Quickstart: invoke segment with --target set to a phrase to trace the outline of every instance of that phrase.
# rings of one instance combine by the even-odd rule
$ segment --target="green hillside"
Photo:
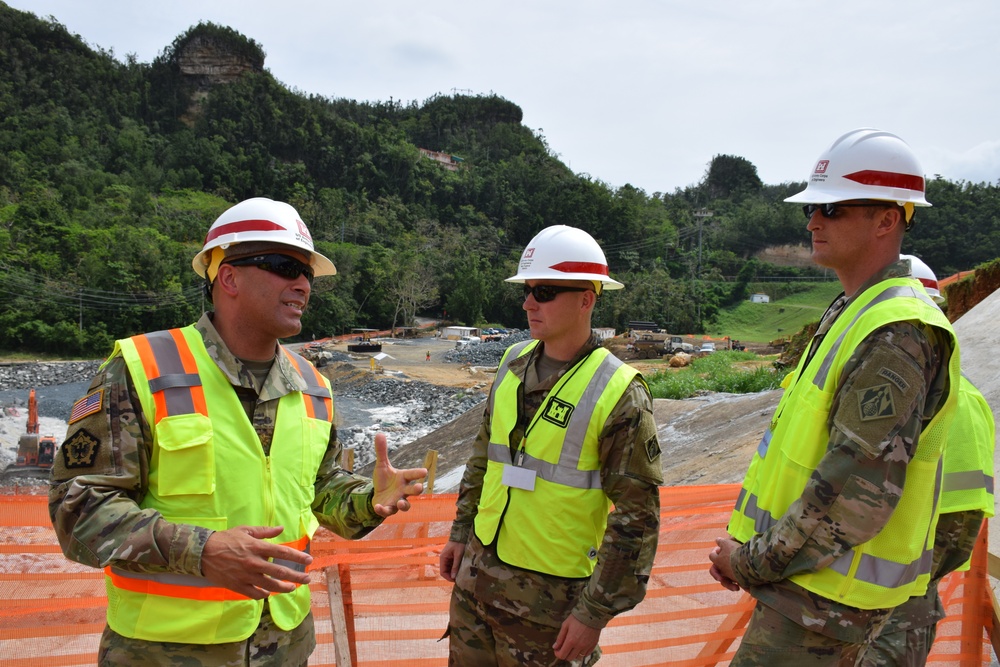
[[[781,291],[786,293],[796,288],[802,289],[766,303],[754,303],[744,301],[733,307],[719,311],[714,322],[706,328],[711,336],[727,336],[742,341],[762,343],[789,336],[797,332],[805,325],[819,320],[825,310],[842,289],[838,281],[811,284],[799,283],[783,286]],[[758,291],[765,293],[775,292],[773,284],[768,286],[772,289],[763,288]]]

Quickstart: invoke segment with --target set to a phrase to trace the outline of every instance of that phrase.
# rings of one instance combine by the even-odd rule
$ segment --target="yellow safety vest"
[[[828,567],[815,572],[792,575],[790,580],[806,589],[840,603],[863,609],[890,608],[925,592],[930,576],[942,448],[955,412],[959,374],[959,345],[950,324],[916,281],[905,277],[883,281],[868,289],[843,311],[821,342],[807,366],[805,353],[796,371],[786,379],[785,390],[769,428],[752,459],[729,526],[729,533],[743,543],[777,523],[792,503],[799,498],[817,464],[826,453],[829,441],[828,418],[843,368],[855,348],[872,332],[893,322],[918,320],[950,332],[954,349],[949,366],[951,388],[944,405],[921,434],[915,454],[908,465],[902,496],[888,523],[874,538],[846,552]]]
[[[508,436],[517,425],[521,379],[509,369],[510,360],[532,352],[538,341],[530,341],[510,347],[501,363],[488,400],[491,413],[491,441],[488,447],[488,461],[475,523],[475,533],[484,545],[495,544],[500,560],[516,567],[567,578],[585,578],[591,576],[606,527],[610,503],[603,490],[600,477],[599,436],[609,416],[638,372],[601,348],[596,349],[565,373],[549,392],[528,426],[513,458]]]
[[[992,411],[979,390],[963,375],[960,381],[956,416],[949,431],[943,454],[943,475],[940,514],[972,510],[982,510],[988,518],[994,516],[994,478],[993,473],[995,438],[995,425]]]
[[[207,352],[201,334],[192,326],[119,340],[116,345],[126,363],[153,436],[148,490],[140,506],[157,510],[167,521],[194,525],[218,531],[241,525],[283,525],[284,531],[271,541],[305,551],[319,523],[311,511],[316,474],[328,446],[334,414],[332,395],[328,382],[303,357],[281,348],[307,384],[307,389],[280,397],[271,449],[268,457],[231,384]],[[114,566],[105,568],[109,626],[126,637],[152,641],[210,644],[239,641],[249,637],[258,626],[264,603],[212,584],[203,577],[173,573],[153,574],[135,573]],[[309,586],[299,586],[293,592],[268,596],[269,610],[277,626],[288,631],[298,626],[310,610]],[[279,561],[283,565],[303,571],[303,565]]]

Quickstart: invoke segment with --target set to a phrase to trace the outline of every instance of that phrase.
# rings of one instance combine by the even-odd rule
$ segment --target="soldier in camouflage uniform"
[[[135,584],[184,581],[191,589],[220,592],[227,605],[250,604],[250,618],[241,618],[243,640],[199,643],[181,635],[162,642],[140,637],[164,633],[154,613],[140,618],[135,634],[118,632],[110,626],[119,609],[108,608],[109,624],[100,640],[100,665],[182,665],[275,667],[305,665],[316,641],[307,593],[299,610],[305,617],[295,628],[279,626],[275,596],[307,590],[309,552],[273,541],[282,531],[281,525],[241,525],[214,529],[201,520],[169,521],[157,508],[156,489],[165,494],[164,435],[158,407],[154,420],[140,397],[151,390],[135,381],[121,340],[71,414],[67,437],[53,468],[49,504],[51,519],[65,555],[72,560],[118,573],[118,580]],[[305,447],[277,438],[288,429],[277,410],[289,411],[289,400],[315,400],[330,407],[324,419],[330,434],[320,429],[310,452],[297,454],[303,463],[314,461],[313,468],[289,471],[292,478],[302,478],[303,513],[311,512],[318,523],[349,539],[364,536],[394,512],[408,509],[407,495],[421,493],[424,470],[395,470],[388,462],[384,435],[376,443],[378,462],[373,481],[348,473],[339,466],[341,447],[336,437],[329,384],[304,359],[280,346],[277,338],[298,334],[314,274],[334,274],[332,262],[314,251],[306,229],[292,206],[259,198],[233,206],[216,221],[194,266],[206,279],[216,312],[204,314],[189,334],[201,343],[211,369],[198,366],[196,376],[208,390],[208,373],[221,373],[222,395],[231,386],[237,408],[215,425],[216,442],[228,442],[218,430],[241,420],[260,443],[246,443],[253,458],[269,461],[269,480],[225,478],[235,473],[218,466],[205,494],[188,497],[236,501],[231,510],[219,507],[224,519],[242,512],[239,487],[264,489],[276,504],[285,502],[272,484],[286,473],[273,467]],[[182,476],[199,476],[202,466],[182,470]],[[236,488],[235,499],[221,495],[223,488]],[[109,584],[109,601],[120,597],[116,587]],[[307,549],[309,529],[291,526],[307,535],[301,542]],[[164,610],[180,601],[166,597]]]
[[[746,589],[758,602],[731,665],[854,665],[888,619],[895,603],[878,603],[917,592],[929,566],[914,555],[920,569],[887,566],[895,580],[859,568],[857,562],[888,563],[885,535],[898,536],[898,550],[922,555],[933,527],[933,513],[919,514],[934,493],[934,473],[939,456],[933,438],[921,439],[925,428],[940,411],[945,424],[955,409],[951,389],[957,382],[957,345],[950,326],[909,273],[909,263],[899,260],[899,247],[912,219],[913,205],[924,205],[922,171],[906,145],[896,136],[872,130],[858,130],[841,137],[821,158],[806,190],[785,201],[803,202],[813,240],[813,261],[836,272],[844,291],[827,310],[788,387],[768,431],[755,454],[729,529],[743,541],[721,536],[710,556],[712,576],[729,590]],[[829,405],[804,408],[821,391]],[[761,506],[775,496],[784,499],[772,510]],[[908,313],[903,319],[891,321],[898,311]]]
[[[963,376],[959,395],[960,405],[946,444],[943,469],[943,490],[939,505],[941,513],[936,526],[930,584],[925,595],[913,597],[896,608],[878,636],[866,649],[860,663],[861,667],[916,667],[925,664],[936,635],[936,625],[946,614],[938,592],[938,584],[945,575],[959,569],[966,568],[985,517],[994,515],[992,468],[994,457],[995,432],[992,413],[979,391]],[[938,304],[944,303],[935,274],[921,259],[904,254],[901,259],[910,260],[912,276],[923,284],[929,296]]]
[[[608,277],[606,260],[598,244],[583,231],[558,225],[542,231],[525,249],[518,274],[508,281],[524,283],[525,305],[533,341],[510,348],[499,368],[478,435],[460,487],[456,517],[440,563],[442,577],[454,583],[448,630],[451,666],[494,665],[592,665],[601,657],[598,642],[602,628],[616,615],[632,608],[643,599],[657,547],[662,466],[649,392],[641,376],[611,357],[614,367],[628,369],[615,390],[603,392],[597,378],[588,379],[579,401],[568,400],[569,382],[588,373],[589,364],[607,354],[589,326],[598,290],[623,286]],[[588,467],[593,487],[581,492],[580,502],[560,500],[558,485],[549,482],[559,476],[542,460],[539,424],[545,420],[564,424],[563,415],[585,413],[588,399],[604,406],[600,417],[592,417],[587,437],[565,435],[560,456],[545,457],[573,470],[562,472],[570,477]],[[597,493],[597,531],[571,510],[595,501]],[[578,552],[590,565],[575,571],[562,561]],[[575,544],[574,532],[582,526],[592,532],[594,542]],[[575,446],[585,452],[577,462],[566,463],[565,452]],[[522,547],[556,555],[551,558],[521,556]],[[534,524],[552,516],[554,521],[535,531]],[[546,437],[561,438],[560,425]],[[605,502],[615,505],[609,516]],[[505,502],[501,518],[495,512]]]

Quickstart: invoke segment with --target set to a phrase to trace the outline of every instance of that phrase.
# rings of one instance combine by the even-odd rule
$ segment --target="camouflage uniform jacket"
[[[825,568],[846,551],[874,537],[888,521],[899,500],[907,472],[922,427],[943,405],[949,389],[948,364],[953,350],[949,333],[921,323],[898,321],[871,333],[852,353],[842,372],[828,418],[829,438],[827,452],[816,467],[800,498],[793,503],[776,525],[734,550],[730,561],[737,583],[761,602],[810,630],[850,643],[864,642],[866,626],[880,625],[892,610],[860,610],[816,595],[787,580],[791,575]],[[924,381],[911,383],[897,404],[895,419],[883,419],[877,432],[869,421],[863,430],[857,392],[884,383],[878,372],[887,366]],[[813,340],[812,350],[851,300],[842,294],[825,313]],[[909,263],[905,261],[888,265],[858,290],[857,295],[880,281],[909,275]]]
[[[202,576],[201,555],[212,530],[186,524],[168,523],[156,510],[139,508],[148,486],[153,438],[122,356],[116,354],[103,366],[87,393],[102,389],[100,408],[71,424],[53,468],[49,498],[50,517],[65,555],[72,560],[94,567],[114,566],[138,572],[170,572]],[[233,385],[267,453],[270,446],[279,399],[286,394],[306,387],[284,354],[279,353],[261,387],[243,363],[231,353],[212,324],[210,314],[204,314],[196,325],[212,358]],[[372,509],[373,486],[369,480],[348,473],[339,466],[341,450],[333,427],[326,453],[317,474],[313,510],[321,524],[344,537],[355,538],[366,534],[383,521]]]
[[[589,579],[565,579],[509,566],[499,560],[493,548],[486,548],[479,563],[477,596],[482,603],[502,608],[524,619],[558,628],[570,612],[589,627],[602,628],[616,615],[635,607],[643,598],[657,548],[659,525],[659,486],[662,482],[662,470],[651,399],[645,384],[638,378],[633,380],[609,417],[599,437],[602,488],[615,507],[610,514],[595,569]],[[467,544],[471,537],[479,548],[473,529],[487,463],[491,416],[487,408],[458,493],[457,514],[449,539]],[[593,349],[600,347],[600,340],[592,336],[575,358],[545,380],[538,377],[535,364],[529,361],[541,357],[542,343],[534,353],[511,361],[509,369],[523,379],[523,411],[509,441],[518,444],[525,428],[560,377]],[[483,590],[490,590],[490,599],[482,599]]]

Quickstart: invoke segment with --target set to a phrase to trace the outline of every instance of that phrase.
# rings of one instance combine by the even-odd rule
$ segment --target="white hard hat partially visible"
[[[520,258],[517,274],[507,279],[506,282],[522,283],[528,280],[584,280],[602,283],[604,289],[621,289],[625,285],[610,278],[607,261],[603,251],[595,240],[586,232],[580,229],[563,225],[555,225],[542,230],[527,245]]]
[[[203,248],[193,259],[192,266],[200,276],[206,277],[206,272],[213,261],[213,249],[218,248],[224,250],[239,243],[261,242],[288,246],[307,255],[315,276],[336,275],[336,268],[330,259],[315,251],[311,235],[294,207],[289,204],[258,196],[241,202],[224,211],[212,225],[206,237]]]
[[[925,198],[925,182],[922,169],[913,152],[903,140],[894,134],[870,128],[862,128],[846,133],[821,155],[814,168],[805,190],[783,200],[790,203],[819,204],[832,203],[855,199],[869,199],[895,202],[900,205],[932,206]]]
[[[913,255],[900,255],[900,259],[909,259],[911,266],[911,275],[923,285],[929,296],[937,303],[942,303],[946,300],[940,293],[938,280],[935,274],[926,263],[919,258]]]

